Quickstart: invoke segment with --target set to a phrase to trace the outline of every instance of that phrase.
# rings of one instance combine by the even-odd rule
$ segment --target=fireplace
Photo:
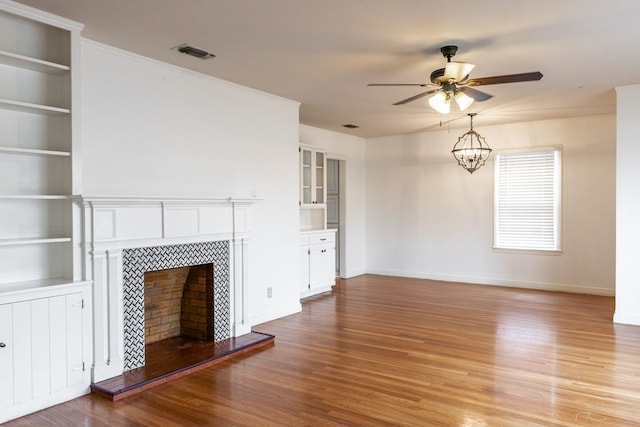
[[[230,337],[229,248],[229,241],[216,241],[190,244],[123,249],[123,294],[124,316],[124,371],[142,367],[145,363],[145,346],[151,343],[146,340],[147,330],[147,316],[145,308],[146,293],[145,276],[170,269],[185,268],[187,274],[184,279],[188,278],[189,266],[209,265],[211,269],[211,301],[201,301],[203,312],[189,318],[195,319],[209,311],[211,323],[204,327],[210,327],[211,341],[219,341]],[[153,340],[157,341],[170,337],[164,336]],[[179,272],[174,272],[173,276],[180,276]],[[199,319],[201,324],[207,321]],[[183,300],[182,293],[178,299]]]
[[[145,347],[148,335],[151,341],[164,339],[176,331],[159,333],[156,327],[153,332],[146,325],[148,319],[145,307],[145,294],[153,291],[145,290],[145,276],[157,271],[178,268],[188,268],[206,281],[209,275],[213,280],[210,288],[203,291],[208,301],[197,315],[210,316],[209,320],[204,319],[204,331],[193,333],[207,335],[215,342],[251,333],[248,311],[248,275],[249,207],[258,200],[220,199],[158,199],[85,197],[82,201],[86,277],[93,279],[93,350],[92,379],[94,383],[118,376],[125,372],[145,366]],[[187,322],[180,321],[182,333]],[[190,275],[184,271],[171,274]]]
[[[214,324],[213,263],[187,267],[180,267],[162,270],[151,271],[144,273],[144,299],[145,345],[180,336],[202,341],[214,341],[213,328]]]

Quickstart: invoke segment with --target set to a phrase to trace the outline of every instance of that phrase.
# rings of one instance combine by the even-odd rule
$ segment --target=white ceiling
[[[450,43],[460,46],[455,60],[476,64],[472,78],[536,71],[543,73],[542,81],[486,86],[479,88],[495,97],[472,106],[469,111],[479,113],[474,123],[478,129],[483,125],[615,112],[615,87],[640,83],[640,0],[455,0],[443,1],[417,0],[19,0],[25,4],[84,23],[83,37],[300,102],[300,121],[305,124],[364,137],[399,134],[438,129],[440,121],[455,120],[443,126],[468,127],[464,112],[441,116],[426,105],[426,98],[397,107],[391,104],[426,90],[419,87],[367,87],[367,83],[428,83],[431,71],[445,66],[439,48]],[[216,58],[204,61],[177,52],[171,48],[186,42],[216,54]],[[355,123],[361,128],[348,131],[341,124]]]

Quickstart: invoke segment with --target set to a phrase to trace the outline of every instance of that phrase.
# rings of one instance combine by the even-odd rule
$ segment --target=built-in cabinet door
[[[326,203],[326,152],[320,151],[309,148],[300,147],[300,205],[321,205]]]
[[[322,257],[321,276],[320,281],[323,283],[335,283],[335,247],[326,247],[322,253]]]
[[[311,247],[309,250],[309,265],[310,289],[313,289],[322,285],[321,280],[323,276],[322,271],[322,267],[324,263],[323,257],[323,253],[324,249],[320,247]]]
[[[312,150],[300,148],[300,153],[300,201],[302,205],[313,204],[312,181]]]
[[[310,288],[312,289],[325,286],[334,282],[335,278],[335,248],[328,246],[310,247]]]
[[[13,331],[12,308],[10,304],[0,305],[0,411],[4,408],[13,405]]]
[[[310,256],[308,247],[304,247],[300,249],[300,290],[303,292],[309,290],[310,286]]]
[[[326,155],[324,152],[316,151],[314,153],[314,164],[315,178],[314,182],[315,196],[315,203],[320,204],[326,203]]]
[[[0,347],[0,408],[5,408],[26,403],[58,392],[83,382],[83,350],[82,313],[83,305],[81,292],[0,305],[0,342],[5,345]]]

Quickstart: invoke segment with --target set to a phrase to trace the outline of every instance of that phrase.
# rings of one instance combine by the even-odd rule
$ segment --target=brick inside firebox
[[[145,288],[145,344],[149,344],[169,338],[183,336],[205,341],[213,341],[213,264],[206,264],[197,266],[185,267],[156,271],[146,272],[144,276]]]

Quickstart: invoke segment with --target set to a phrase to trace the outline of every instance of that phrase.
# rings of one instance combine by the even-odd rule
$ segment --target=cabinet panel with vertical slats
[[[50,357],[51,368],[50,375],[50,392],[54,393],[67,387],[67,359],[68,355],[67,346],[68,337],[67,326],[67,309],[66,296],[59,296],[48,299],[50,308],[49,315],[49,329],[52,339]]]
[[[31,334],[32,388],[29,398],[37,398],[49,394],[50,390],[50,376],[51,372],[50,367],[51,339],[49,327],[49,299],[38,299],[30,302],[31,322]]]
[[[14,381],[13,368],[13,337],[12,306],[8,304],[0,305],[0,385],[0,409],[13,405],[13,385]]]
[[[22,403],[31,399],[32,389],[32,367],[31,322],[31,301],[26,301],[12,304],[13,312],[12,320],[13,328],[13,342],[14,388],[13,392],[14,396],[14,404]]]
[[[67,361],[67,367],[66,371],[68,374],[66,388],[84,383],[83,344],[83,330],[82,313],[83,305],[82,294],[76,293],[74,294],[66,295],[66,329],[67,337],[66,341]]]

